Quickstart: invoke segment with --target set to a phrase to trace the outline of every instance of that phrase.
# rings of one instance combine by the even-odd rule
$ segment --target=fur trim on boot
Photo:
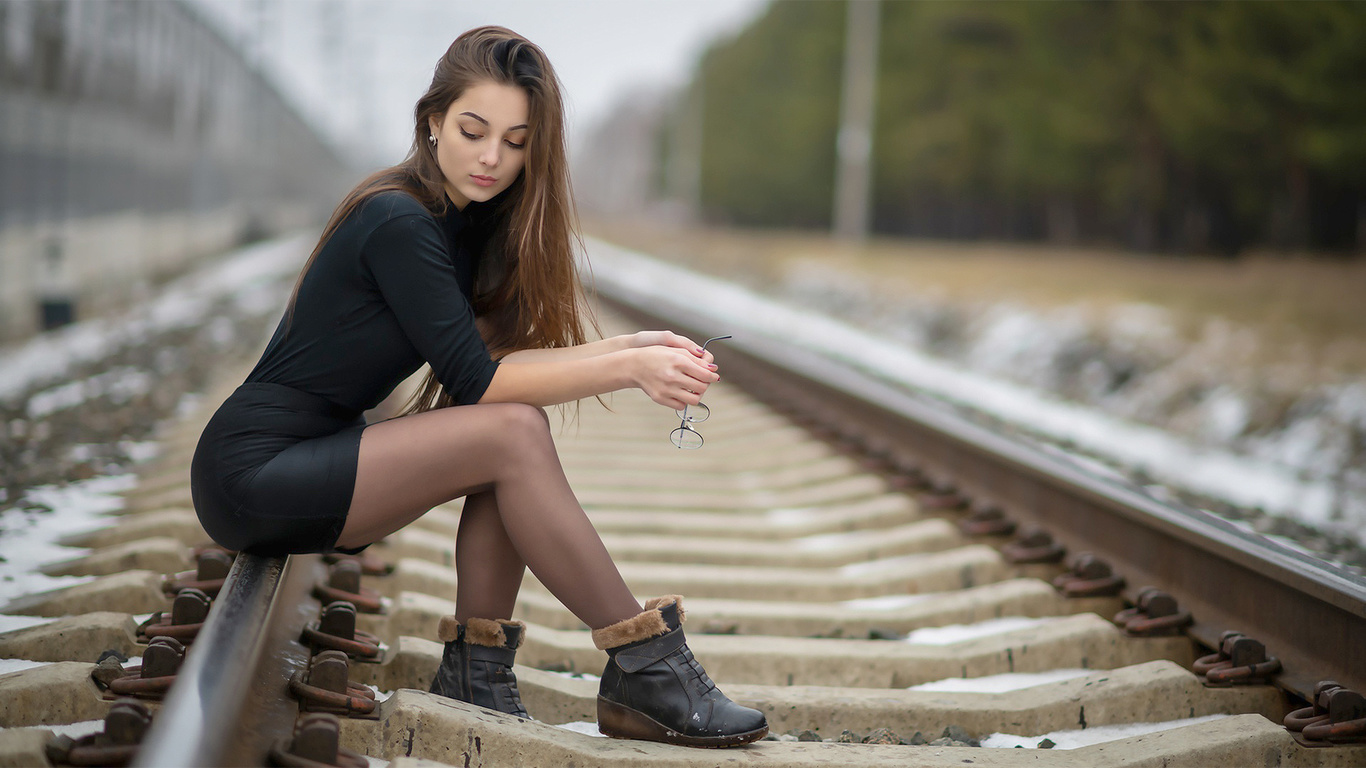
[[[596,647],[601,651],[662,635],[670,630],[658,608],[672,604],[676,606],[680,624],[685,618],[681,595],[667,595],[647,600],[643,611],[635,616],[592,631],[592,638]]]
[[[519,648],[525,635],[525,623],[515,620],[470,618],[465,626],[464,642],[471,644],[492,647],[501,647],[509,645],[505,627],[516,627],[521,631],[513,633],[516,640],[510,646],[514,650]],[[444,616],[439,620],[437,632],[438,638],[443,643],[456,641],[461,626],[454,616]]]

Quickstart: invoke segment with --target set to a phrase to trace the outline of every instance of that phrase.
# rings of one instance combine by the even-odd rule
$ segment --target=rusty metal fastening
[[[1350,743],[1366,743],[1366,697],[1333,681],[1322,681],[1316,685],[1312,705],[1292,711],[1284,718],[1284,724],[1300,744],[1311,747],[1318,747]]]
[[[1035,526],[1029,526],[1021,532],[1018,538],[1004,545],[1001,550],[1002,557],[1014,564],[1060,563],[1065,555],[1065,548],[1056,542],[1048,532]]]
[[[1237,631],[1227,631],[1222,634],[1218,652],[1201,657],[1194,662],[1193,671],[1198,675],[1204,676],[1208,685],[1215,686],[1262,683],[1268,682],[1269,678],[1281,670],[1281,663],[1277,657],[1267,657],[1264,644]]]
[[[1071,564],[1071,570],[1055,578],[1052,583],[1066,597],[1105,597],[1118,595],[1126,583],[1122,577],[1114,575],[1109,564],[1091,553],[1080,553]]]
[[[329,604],[323,608],[320,620],[305,627],[302,634],[302,640],[317,650],[329,649],[342,651],[348,656],[359,661],[381,661],[381,642],[376,636],[356,629],[356,610],[354,605],[345,601],[338,601]]]
[[[151,638],[159,636],[173,637],[188,646],[202,627],[209,611],[211,598],[201,590],[189,588],[180,591],[174,599],[169,617],[163,611],[154,614],[137,629],[139,638]]]
[[[50,762],[55,765],[88,766],[125,766],[131,762],[150,724],[151,718],[145,706],[140,702],[133,700],[121,700],[112,705],[106,717],[103,732],[86,736],[75,740],[65,736],[59,736],[47,744],[46,753]]]
[[[178,594],[182,589],[191,588],[197,589],[214,598],[222,588],[233,563],[235,555],[224,550],[215,548],[205,548],[196,551],[196,570],[183,572],[164,577],[162,585],[163,591],[170,595]]]
[[[1131,636],[1152,636],[1176,634],[1193,622],[1189,612],[1180,610],[1175,597],[1153,587],[1147,587],[1140,591],[1135,607],[1120,611],[1113,619]]]
[[[918,505],[925,510],[936,511],[946,511],[963,509],[968,503],[968,499],[951,488],[937,488],[932,490],[920,493],[916,496]]]
[[[176,639],[166,636],[160,636],[152,639],[144,653],[141,665],[123,669],[126,675],[109,680],[105,698],[132,696],[161,700],[174,682],[185,653],[185,646]]]
[[[958,522],[960,530],[966,535],[973,536],[1009,536],[1016,530],[1016,523],[1005,515],[1003,511],[996,507],[983,507]]]
[[[340,601],[352,603],[358,611],[366,613],[383,613],[383,598],[374,590],[360,586],[361,564],[354,560],[340,560],[330,567],[327,582],[316,584],[312,593],[325,603]]]
[[[364,756],[339,746],[340,723],[336,715],[328,713],[309,713],[300,716],[290,737],[281,740],[269,751],[270,764],[287,768],[311,768],[315,766],[332,766],[336,768],[364,768],[369,764]]]
[[[311,660],[308,668],[295,673],[291,678],[289,686],[291,694],[300,700],[302,709],[309,711],[326,711],[349,715],[368,715],[374,712],[377,706],[373,691],[366,687],[349,681],[349,667],[346,655],[342,651],[328,650],[318,654]]]

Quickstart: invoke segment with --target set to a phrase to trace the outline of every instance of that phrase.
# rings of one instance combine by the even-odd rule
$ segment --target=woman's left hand
[[[699,344],[686,337],[667,330],[652,331],[643,330],[629,336],[629,347],[640,348],[652,346],[660,346],[673,347],[686,350],[706,363],[713,363],[714,357],[710,351],[702,350]]]

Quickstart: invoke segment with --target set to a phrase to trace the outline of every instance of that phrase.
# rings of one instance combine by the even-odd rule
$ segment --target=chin
[[[505,188],[472,186],[474,187],[462,191],[469,200],[473,202],[487,202],[503,192]]]

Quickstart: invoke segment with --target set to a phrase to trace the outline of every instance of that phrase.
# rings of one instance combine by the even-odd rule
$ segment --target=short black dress
[[[376,406],[402,381],[427,362],[458,405],[478,402],[497,370],[476,328],[471,297],[482,240],[476,203],[438,218],[407,193],[383,192],[368,199],[337,227],[304,277],[293,310],[282,319],[256,368],[212,417],[201,436],[191,466],[192,497],[201,524],[214,540],[228,549],[273,555],[331,551],[342,530],[354,491],[364,411]]]

